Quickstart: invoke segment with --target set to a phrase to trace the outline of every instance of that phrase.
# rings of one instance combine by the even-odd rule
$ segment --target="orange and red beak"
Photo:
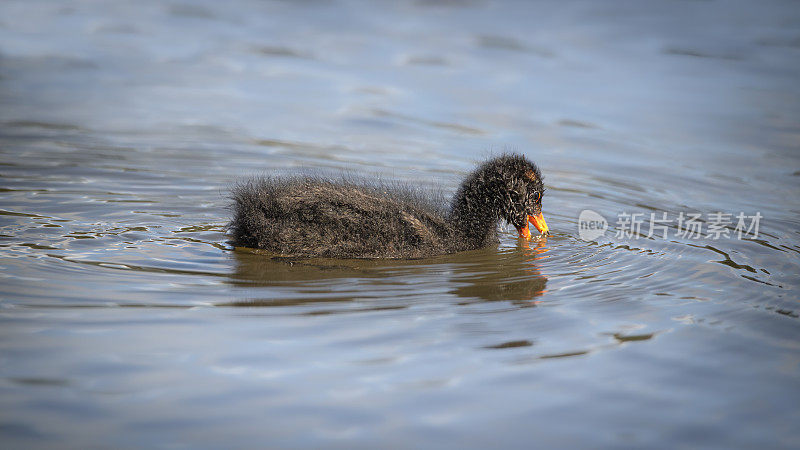
[[[549,234],[549,228],[546,223],[541,212],[536,216],[528,216],[528,221],[535,226],[535,227],[542,235]]]
[[[549,234],[549,229],[542,214],[540,213],[536,216],[527,216],[528,222],[534,225],[535,228],[539,231],[541,235]],[[524,227],[517,228],[521,237],[529,241],[531,235],[527,222]]]

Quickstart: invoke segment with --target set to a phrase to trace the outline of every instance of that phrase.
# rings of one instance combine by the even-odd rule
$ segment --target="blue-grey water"
[[[794,1],[505,1],[148,1],[80,2],[4,0],[0,5],[0,442],[2,448],[619,448],[797,448],[800,443],[800,8]],[[537,161],[545,176],[544,214],[553,235],[526,245],[504,227],[497,248],[413,261],[287,261],[232,246],[226,233],[228,190],[238,180],[255,175],[317,170],[396,180],[450,193],[477,162],[510,149]],[[608,221],[608,230],[596,240],[583,240],[578,218],[582,210],[593,210]],[[738,216],[760,216],[758,235],[737,232]],[[686,235],[676,218],[699,215],[702,234]],[[643,214],[640,233],[627,233],[623,214]],[[659,233],[649,232],[650,213],[671,220]],[[723,236],[712,233],[715,213],[728,214]]]

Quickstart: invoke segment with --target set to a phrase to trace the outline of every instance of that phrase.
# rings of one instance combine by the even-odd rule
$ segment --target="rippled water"
[[[800,10],[794,2],[401,2],[394,5],[363,2],[3,2],[0,6],[0,440],[4,447],[415,447],[678,447],[797,447],[800,443],[800,308],[798,304],[800,241]],[[229,187],[243,177],[278,171],[341,170],[451,191],[478,161],[511,148],[537,161],[546,177],[544,212],[553,235],[524,246],[506,229],[497,248],[414,261],[283,260],[230,246],[225,233]],[[681,237],[673,222],[666,238],[622,235],[621,213],[700,214],[707,230],[714,212],[762,214],[758,238]],[[611,228],[594,242],[580,239],[577,217],[586,208],[603,215]]]

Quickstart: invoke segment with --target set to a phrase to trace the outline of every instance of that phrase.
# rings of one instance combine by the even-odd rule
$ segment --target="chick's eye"
[[[538,201],[540,198],[540,194],[538,190],[536,190],[532,192],[531,197],[534,202]]]

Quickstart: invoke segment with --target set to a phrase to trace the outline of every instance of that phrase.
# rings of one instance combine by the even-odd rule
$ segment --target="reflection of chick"
[[[529,220],[542,234],[549,231],[541,213],[541,201],[544,190],[541,174],[536,165],[519,155],[505,155],[485,162],[465,179],[453,199],[449,210],[407,188],[390,188],[350,182],[338,182],[310,177],[257,179],[241,185],[233,190],[234,214],[230,227],[235,245],[266,249],[283,256],[347,258],[419,258],[485,247],[496,240],[496,225],[502,220],[514,225],[522,237],[530,239]]]
[[[493,267],[497,270],[474,272],[469,267],[469,276],[459,277],[454,281],[461,283],[467,283],[455,289],[452,293],[464,298],[475,298],[485,301],[500,301],[523,302],[526,306],[531,306],[530,301],[544,293],[547,282],[547,277],[541,274],[535,262],[536,255],[547,251],[541,239],[534,248],[523,248],[523,261],[518,258],[522,255],[517,251],[505,253],[497,255],[498,261],[483,266]]]

